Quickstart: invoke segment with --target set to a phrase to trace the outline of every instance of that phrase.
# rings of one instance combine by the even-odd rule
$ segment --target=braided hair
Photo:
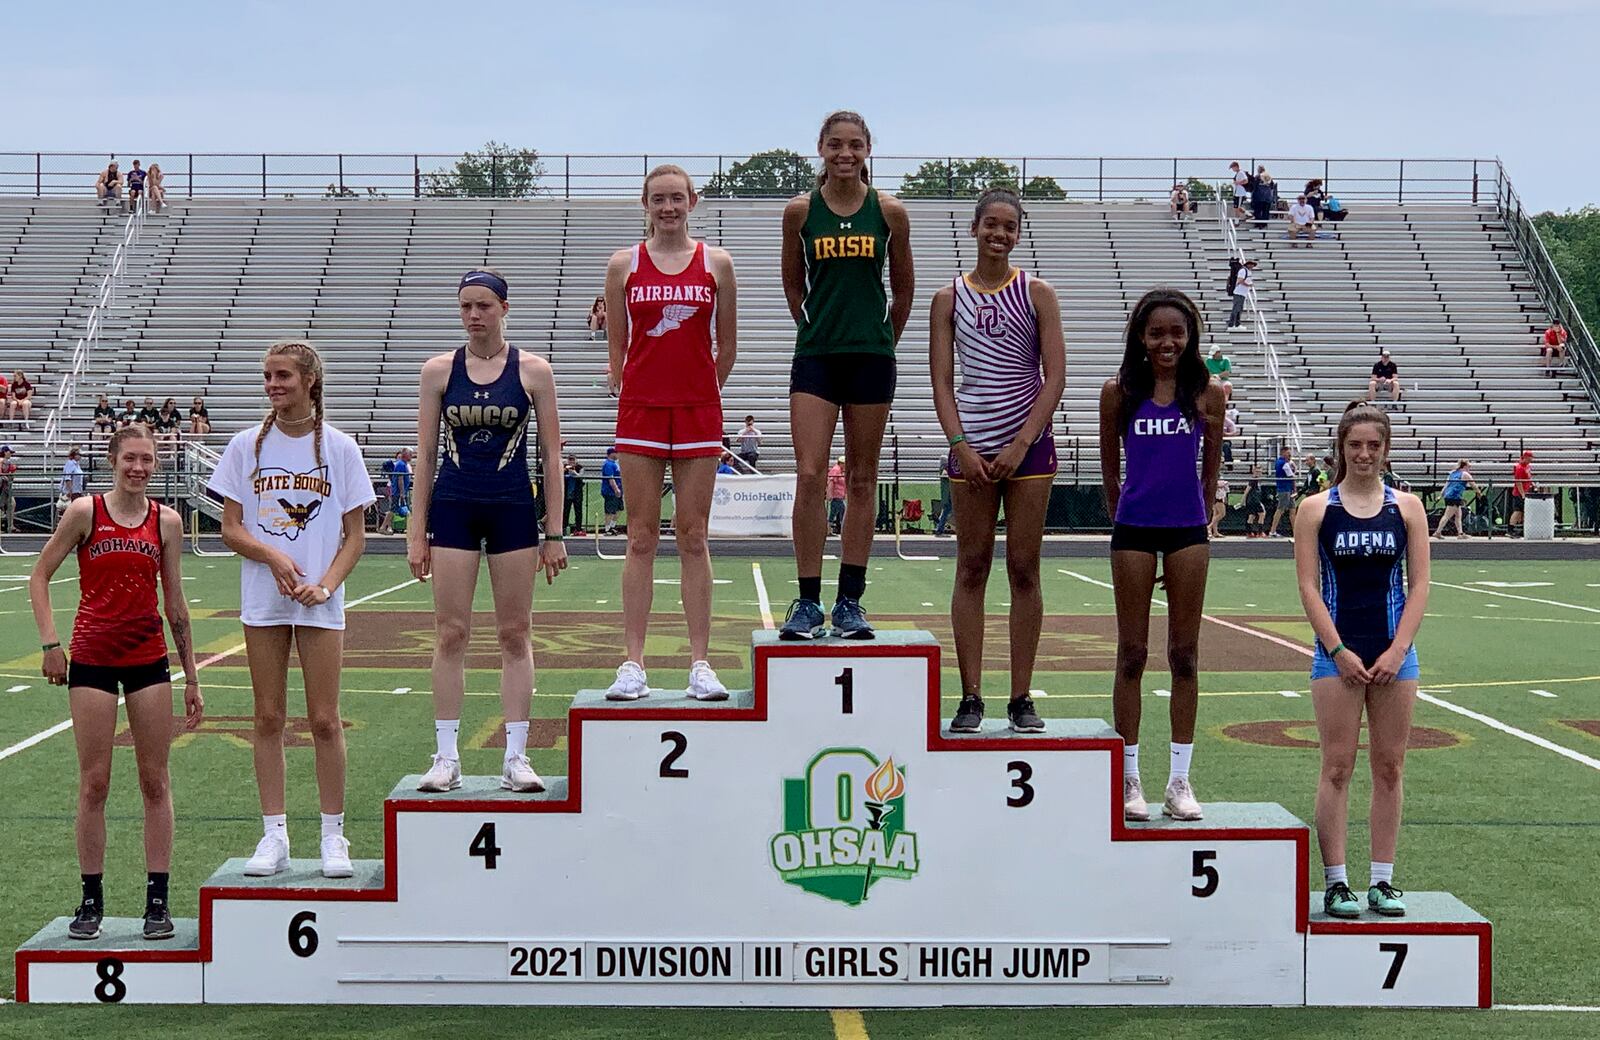
[[[310,383],[310,395],[316,417],[313,432],[314,459],[319,468],[323,462],[322,447],[324,416],[324,370],[321,356],[308,341],[287,339],[272,343],[264,357],[284,356],[291,359],[296,365],[302,377]],[[270,407],[263,420],[254,445],[255,467],[252,472],[252,478],[259,473],[261,448],[276,419],[276,411]]]

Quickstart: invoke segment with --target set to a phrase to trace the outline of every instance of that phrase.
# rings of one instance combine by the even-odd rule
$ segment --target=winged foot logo
[[[906,769],[896,765],[892,756],[884,762],[865,749],[833,747],[820,750],[808,764],[804,776],[784,779],[784,829],[770,840],[770,859],[781,879],[814,894],[853,906],[867,900],[873,885],[886,878],[908,880],[916,875],[920,866],[916,834],[906,830]]]

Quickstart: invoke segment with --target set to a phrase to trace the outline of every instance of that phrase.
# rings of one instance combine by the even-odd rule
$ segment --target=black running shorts
[[[835,405],[882,405],[892,403],[896,386],[896,361],[892,355],[866,353],[841,353],[795,357],[791,369],[790,394],[803,393],[821,398]]]
[[[1114,551],[1132,551],[1148,553],[1154,555],[1168,555],[1189,547],[1209,542],[1207,525],[1168,527],[1151,527],[1117,523],[1113,527],[1110,549]]]
[[[141,665],[130,666],[89,664],[74,660],[69,663],[68,688],[84,687],[103,691],[113,696],[129,694],[171,681],[171,674],[167,657],[157,661]]]

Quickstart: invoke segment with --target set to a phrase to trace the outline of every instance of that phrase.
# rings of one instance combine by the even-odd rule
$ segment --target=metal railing
[[[669,161],[684,167],[706,195],[730,197],[786,197],[810,188],[818,165],[806,148],[778,154],[629,154],[508,152],[453,154],[228,153],[218,154],[119,151],[110,153],[0,152],[0,196],[86,196],[109,160],[136,157],[161,168],[165,193],[175,197],[329,198],[353,200],[482,197],[636,198],[645,172]],[[874,184],[907,197],[971,197],[993,180],[1011,180],[1029,197],[1088,201],[1165,200],[1174,183],[1213,183],[1233,161],[1267,167],[1281,184],[1318,179],[1345,201],[1477,204],[1494,196],[1502,170],[1497,160],[1241,157],[906,156],[876,155],[869,162]]]
[[[1568,332],[1567,352],[1591,400],[1600,406],[1600,350],[1550,257],[1539,233],[1507,176],[1502,169],[1496,179],[1496,203],[1499,214],[1514,243],[1550,317],[1561,322]]]
[[[1259,306],[1255,287],[1247,288],[1245,309],[1248,314],[1248,319],[1264,361],[1267,379],[1272,391],[1274,404],[1295,458],[1301,458],[1303,451],[1302,430],[1265,321]],[[1229,257],[1243,266],[1247,259],[1238,240],[1235,224],[1229,210],[1231,203],[1231,184],[1218,187],[1215,203],[1219,223],[1222,229]]]

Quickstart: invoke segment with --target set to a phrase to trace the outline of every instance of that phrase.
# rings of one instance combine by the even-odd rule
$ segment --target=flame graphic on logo
[[[905,783],[901,772],[896,769],[892,756],[867,779],[865,786],[867,797],[871,802],[886,803],[905,793]]]

